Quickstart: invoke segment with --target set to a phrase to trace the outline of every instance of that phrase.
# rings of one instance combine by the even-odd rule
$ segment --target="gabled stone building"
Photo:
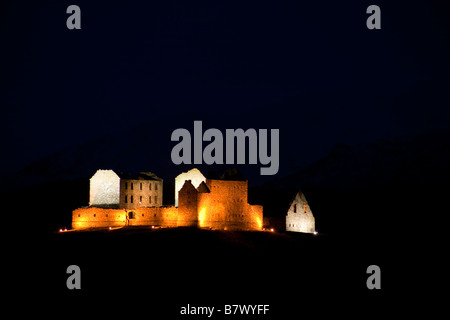
[[[264,207],[264,226],[267,228],[273,228],[278,231],[286,231],[308,233],[315,233],[315,219],[313,214],[304,194],[301,190],[291,191],[293,190],[284,190],[271,189],[267,190],[259,190],[257,197],[259,203],[262,203]]]
[[[179,192],[187,180],[190,180],[192,184],[195,188],[199,187],[199,186],[202,182],[206,182],[206,178],[198,169],[194,168],[186,172],[184,172],[178,175],[175,179],[175,207],[178,207],[178,202]]]
[[[299,190],[294,196],[290,202],[286,217],[286,231],[293,231],[307,233],[314,233],[315,229],[315,219],[313,215],[309,205],[303,193]]]
[[[162,205],[162,200],[163,180],[150,172],[142,172],[136,175],[125,174],[111,170],[97,170],[90,180],[90,195],[89,206],[105,208],[121,208],[132,209],[140,207],[158,207]]]

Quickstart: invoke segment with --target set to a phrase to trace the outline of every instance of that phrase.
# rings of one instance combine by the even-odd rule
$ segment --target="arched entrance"
[[[131,223],[130,225],[130,219],[136,219],[135,212],[131,211],[127,213],[126,216],[126,224],[124,225],[129,226],[134,224]]]

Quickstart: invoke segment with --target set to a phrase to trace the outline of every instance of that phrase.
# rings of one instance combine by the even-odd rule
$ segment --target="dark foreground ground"
[[[402,312],[398,295],[405,290],[410,272],[404,273],[406,260],[401,251],[372,243],[366,239],[339,237],[293,233],[215,231],[192,229],[156,229],[131,227],[117,230],[78,231],[49,234],[33,243],[24,244],[23,251],[17,258],[21,261],[20,278],[14,279],[19,301],[33,301],[17,311],[48,314],[54,316],[98,316],[103,318],[120,315],[150,319],[203,318],[208,316],[181,316],[180,311],[182,306],[213,306],[218,310],[226,304],[267,304],[270,309],[268,315],[251,316],[247,315],[242,318],[287,319],[313,317],[318,318],[342,316],[364,318]],[[380,265],[382,271],[381,290],[369,290],[366,286],[366,268],[372,264]],[[66,270],[69,265],[78,265],[81,269],[81,290],[69,290],[66,286],[67,277]],[[212,318],[237,318],[216,312]]]
[[[446,186],[419,185],[415,183],[344,192],[329,190],[308,190],[308,200],[314,212],[318,236],[296,233],[215,231],[186,229],[143,229],[137,228],[83,232],[56,232],[60,228],[70,228],[71,210],[88,203],[86,182],[43,186],[2,194],[2,267],[3,291],[7,298],[4,312],[11,310],[18,316],[42,315],[50,318],[83,317],[117,317],[154,319],[203,318],[207,316],[180,316],[180,308],[189,305],[223,308],[224,304],[269,304],[270,312],[265,316],[246,316],[242,318],[302,319],[309,318],[367,318],[394,317],[407,318],[421,309],[431,316],[439,307],[439,299],[425,299],[444,289],[449,267],[447,256],[447,226],[445,222],[448,193]],[[66,288],[67,268],[70,264],[81,267],[81,290],[70,290]],[[381,269],[381,290],[368,290],[366,268],[377,264]],[[212,318],[236,318],[215,312]]]

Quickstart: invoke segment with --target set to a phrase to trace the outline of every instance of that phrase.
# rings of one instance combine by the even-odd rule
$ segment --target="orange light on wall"
[[[138,205],[145,198],[139,193],[133,195],[129,194],[126,196],[129,204],[133,198],[139,201],[134,201],[136,208],[122,208],[118,209],[94,207],[80,208],[73,211],[72,220],[72,229],[99,227],[112,230],[118,227],[144,225],[152,228],[186,226],[197,226],[202,228],[248,230],[262,230],[263,222],[263,206],[248,204],[247,181],[208,180],[204,178],[201,188],[196,189],[191,183],[187,185],[193,188],[180,189],[180,207],[143,207]],[[126,182],[126,187],[133,190],[133,182]],[[145,189],[150,189],[146,184]],[[139,190],[141,186],[136,184]],[[62,228],[60,232],[66,231]]]
[[[261,231],[263,223],[261,218],[259,216],[255,216],[255,220],[254,218],[256,225],[257,223],[258,229],[260,229]]]
[[[308,212],[307,211],[307,206],[308,205],[304,204],[304,213]]]
[[[202,207],[199,212],[198,214],[198,218],[199,226],[201,227],[205,227],[206,225],[207,220],[206,209],[205,207]]]

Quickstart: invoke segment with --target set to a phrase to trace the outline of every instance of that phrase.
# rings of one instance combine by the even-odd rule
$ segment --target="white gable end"
[[[286,220],[286,231],[300,232],[307,233],[313,233],[315,230],[315,219],[309,206],[304,195],[299,191],[294,198],[291,203],[287,213]]]
[[[90,180],[90,197],[89,204],[90,206],[119,205],[120,199],[120,179],[118,175],[112,170],[97,170]]]
[[[184,184],[187,180],[191,180],[192,185],[196,188],[203,182],[207,182],[205,176],[197,169],[195,168],[188,171],[189,172],[184,172],[178,175],[175,179],[175,206],[178,207],[178,192],[180,191]]]

